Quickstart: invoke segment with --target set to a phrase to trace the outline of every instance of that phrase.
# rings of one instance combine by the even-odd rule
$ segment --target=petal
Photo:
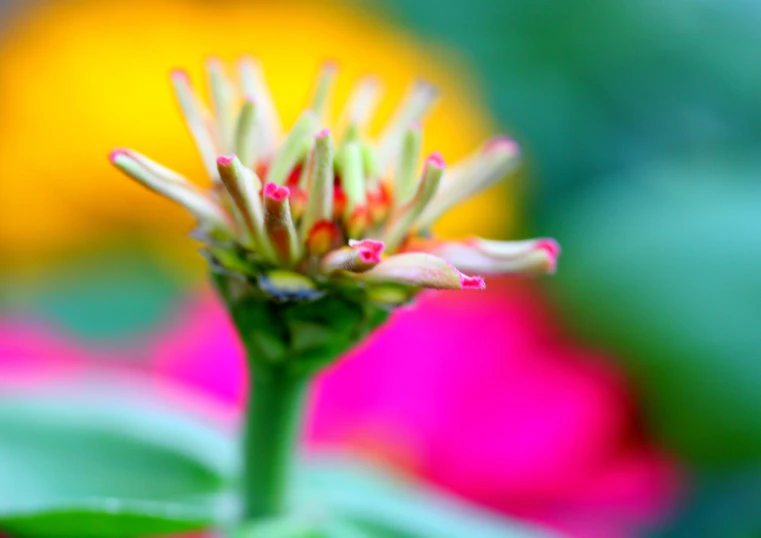
[[[306,209],[301,224],[301,239],[306,239],[315,224],[322,221],[331,220],[333,213],[334,189],[334,164],[335,150],[331,133],[328,129],[324,129],[315,136],[315,145],[308,168],[310,169],[311,175],[308,186],[309,196]]]
[[[425,253],[417,252],[413,253],[405,253],[391,256],[369,271],[357,276],[363,281],[381,283],[395,283],[418,287],[442,289],[484,289],[485,285],[483,279],[462,274],[452,265],[443,259],[433,255]]]
[[[269,167],[266,179],[267,183],[273,183],[283,186],[296,165],[307,156],[313,144],[313,139],[317,131],[317,116],[310,110],[303,112],[278,149]]]
[[[540,274],[554,273],[560,251],[558,243],[554,239],[544,238],[520,241],[496,241],[474,238],[459,242],[443,242],[433,241],[419,242],[411,246],[411,250],[423,250],[444,258],[461,270],[481,272],[489,274],[507,273]]]
[[[258,104],[260,121],[257,122],[256,133],[257,146],[261,157],[270,157],[274,151],[282,133],[281,122],[271,93],[260,64],[257,60],[249,56],[244,56],[238,63],[241,85],[245,94],[253,99]]]
[[[138,153],[132,150],[118,149],[111,152],[109,158],[115,166],[140,183],[152,190],[180,204],[193,214],[201,221],[208,224],[213,228],[233,234],[231,221],[224,209],[198,188],[179,175]]]
[[[347,127],[352,126],[359,130],[363,130],[365,126],[370,119],[375,109],[380,97],[380,86],[377,80],[373,77],[366,77],[356,84],[353,88],[350,95],[347,99],[342,115],[342,119],[338,124]]]
[[[427,82],[417,81],[408,92],[405,98],[384,129],[377,147],[378,160],[383,172],[388,171],[389,167],[395,163],[401,150],[402,140],[407,129],[412,123],[419,122],[434,102],[438,94],[438,90]]]
[[[410,201],[395,212],[392,216],[383,237],[387,247],[391,251],[397,250],[414,223],[425,210],[428,205],[435,196],[437,192],[446,166],[440,154],[434,152],[427,159],[420,180],[417,185],[417,190]]]
[[[476,155],[453,167],[443,178],[438,192],[425,211],[417,221],[418,226],[424,228],[430,226],[445,212],[455,205],[493,185],[501,180],[520,163],[520,151],[518,145],[511,139],[504,137],[497,137],[487,142]]]
[[[192,87],[188,74],[182,70],[175,70],[170,74],[176,97],[188,128],[195,142],[209,176],[214,180],[218,180],[216,164],[216,158],[219,153],[215,139],[209,128],[210,122],[210,114]]]

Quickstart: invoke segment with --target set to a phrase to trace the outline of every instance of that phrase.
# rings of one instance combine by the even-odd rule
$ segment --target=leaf
[[[158,406],[104,395],[81,396],[65,393],[40,401],[18,398],[0,399],[0,528],[17,536],[97,538],[125,538],[187,531],[208,526],[230,512],[222,492],[236,463],[232,443],[220,432]]]
[[[13,398],[0,401],[0,530],[19,537],[50,538],[139,538],[145,536],[186,532],[216,526],[230,526],[237,504],[230,492],[231,477],[237,467],[235,439],[230,436],[138,397],[119,398],[112,389],[103,393],[84,396],[64,393],[50,396],[46,401]],[[239,538],[462,538],[549,538],[549,534],[463,504],[445,495],[425,490],[345,459],[325,458],[306,464],[297,477],[298,502],[293,516],[236,530]]]
[[[17,538],[27,537],[94,538],[125,538],[193,531],[208,527],[215,514],[207,507],[172,503],[164,501],[154,502],[103,498],[66,504],[31,507],[26,510],[15,510],[8,513],[0,513],[1,528]]]
[[[309,465],[302,477],[301,501],[306,511],[318,501],[339,517],[344,518],[355,524],[369,535],[395,538],[558,538],[553,533],[515,521],[467,504],[448,495],[420,487],[391,476],[388,472],[373,468],[344,457],[324,457],[308,461]]]

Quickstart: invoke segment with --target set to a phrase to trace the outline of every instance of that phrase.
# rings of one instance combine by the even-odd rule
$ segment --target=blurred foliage
[[[384,6],[437,41],[449,45],[478,67],[489,102],[499,119],[525,143],[539,183],[537,208],[547,214],[566,201],[568,195],[600,183],[601,175],[667,156],[688,157],[738,148],[755,149],[761,138],[761,108],[758,104],[761,82],[758,60],[761,55],[761,37],[756,30],[761,22],[761,3],[748,0],[579,0],[572,2],[557,0],[471,0],[465,10],[460,2],[381,0],[372,3]]]
[[[761,33],[761,3],[744,0],[644,0],[633,2],[600,0],[470,1],[466,10],[460,4],[418,0],[414,2],[380,2],[436,40],[456,47],[478,66],[489,99],[500,120],[521,138],[529,153],[536,183],[533,199],[535,224],[541,232],[558,237],[565,248],[556,282],[569,321],[588,337],[595,337],[618,349],[638,382],[651,417],[667,444],[694,464],[710,467],[761,460],[761,402],[756,388],[761,380],[761,311],[757,306],[761,290],[759,234],[761,230],[761,191],[757,185],[761,162],[753,158],[761,144]]]
[[[154,401],[146,392],[133,392],[113,383],[90,394],[62,392],[46,399],[5,399],[0,409],[0,486],[0,530],[37,538],[128,538],[169,534],[211,527],[228,527],[235,518],[238,502],[235,497],[236,437]],[[473,507],[451,497],[424,490],[385,471],[369,468],[345,457],[311,460],[297,472],[293,513],[268,525],[242,531],[235,536],[297,538],[320,537],[437,538],[554,538],[555,534]]]

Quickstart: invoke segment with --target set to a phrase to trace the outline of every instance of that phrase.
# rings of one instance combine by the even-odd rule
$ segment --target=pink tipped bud
[[[380,256],[383,252],[385,245],[383,241],[375,240],[371,239],[355,240],[351,239],[353,240],[349,240],[349,246],[358,250],[365,250],[371,252],[377,256]]]
[[[473,289],[482,290],[486,288],[485,282],[483,278],[476,276],[468,276],[460,273],[460,280],[462,289]]]
[[[128,156],[130,155],[129,150],[122,148],[118,148],[113,150],[109,153],[109,159],[113,164],[119,156]]]
[[[552,274],[556,271],[558,258],[561,252],[560,244],[556,240],[548,238],[544,238],[536,241],[535,247],[536,249],[545,251],[547,255],[547,272]]]
[[[377,264],[381,262],[381,257],[375,252],[369,249],[359,248],[358,253],[362,262],[369,264]]]
[[[209,56],[206,60],[206,65],[210,67],[218,67],[222,66],[223,62],[222,61],[219,57],[215,56]]]
[[[223,166],[227,166],[231,165],[235,158],[235,154],[232,154],[227,156],[223,155],[218,157],[217,160],[217,164]]]
[[[187,71],[183,69],[179,68],[171,69],[170,75],[171,79],[180,81],[188,83],[190,82],[190,77]]]
[[[485,152],[494,152],[496,151],[503,152],[510,155],[518,155],[520,152],[520,148],[516,141],[506,136],[498,136],[490,140],[485,144],[484,149]]]
[[[432,164],[439,168],[445,168],[446,164],[442,156],[439,152],[433,152],[428,156],[426,160],[426,164]]]
[[[557,258],[561,253],[561,249],[559,244],[556,240],[549,238],[543,238],[537,240],[536,244],[536,248],[544,250],[553,258]]]
[[[266,184],[264,190],[264,194],[266,197],[274,199],[276,201],[281,202],[290,196],[290,189],[287,187],[278,185],[271,182]]]
[[[330,129],[326,128],[324,128],[315,135],[316,140],[317,139],[323,139],[328,137],[332,134],[331,133]]]

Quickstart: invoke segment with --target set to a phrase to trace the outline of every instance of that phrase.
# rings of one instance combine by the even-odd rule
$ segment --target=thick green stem
[[[268,368],[264,371],[252,368],[249,399],[243,444],[244,457],[243,498],[244,519],[248,520],[268,518],[284,513],[287,508],[291,470],[297,455],[305,396],[309,379],[290,376],[280,369]]]

